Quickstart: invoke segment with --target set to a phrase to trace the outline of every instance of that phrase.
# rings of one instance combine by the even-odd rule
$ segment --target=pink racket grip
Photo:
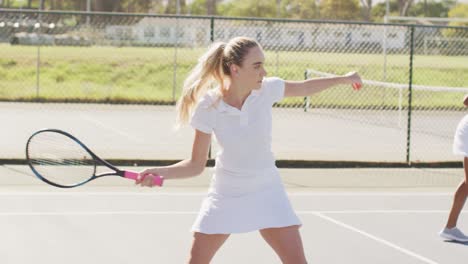
[[[136,180],[139,174],[140,173],[129,171],[124,171],[124,177],[127,178],[131,179]],[[158,186],[162,186],[164,178],[162,176],[158,175],[155,175],[153,184]]]

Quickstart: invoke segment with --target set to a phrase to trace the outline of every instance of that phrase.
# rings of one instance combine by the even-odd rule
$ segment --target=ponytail
[[[200,97],[206,93],[209,87],[216,83],[220,84],[221,90],[224,86],[224,75],[222,67],[223,63],[223,53],[227,43],[220,42],[212,45],[210,49],[200,58],[197,64],[186,79],[183,87],[182,94],[176,105],[177,113],[177,119],[176,126],[179,127],[188,123],[191,114]]]

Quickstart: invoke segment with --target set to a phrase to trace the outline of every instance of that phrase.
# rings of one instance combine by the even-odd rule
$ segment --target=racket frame
[[[63,188],[72,188],[80,186],[85,184],[95,179],[106,176],[119,176],[125,178],[135,179],[138,173],[129,171],[121,170],[116,167],[108,162],[100,158],[83,143],[78,139],[74,136],[69,133],[62,130],[56,129],[52,129],[48,128],[39,130],[33,133],[29,138],[26,145],[26,156],[27,162],[29,166],[35,175],[41,180],[47,183],[56,187]],[[31,158],[29,154],[29,146],[33,138],[37,135],[43,133],[47,133],[49,132],[61,134],[71,139],[81,146],[92,158],[94,162],[94,171],[91,177],[85,181],[78,183],[74,185],[61,185],[53,182],[44,177],[35,169]],[[104,165],[115,172],[108,172],[96,174],[96,170],[98,165]],[[157,175],[158,178],[154,180],[156,185],[162,186],[162,177]]]

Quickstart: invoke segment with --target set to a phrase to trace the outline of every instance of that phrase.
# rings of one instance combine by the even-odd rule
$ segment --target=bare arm
[[[156,167],[144,170],[145,171],[140,172],[140,179],[136,181],[136,184],[140,184],[143,186],[152,186],[152,177],[148,177],[148,175],[160,175],[164,177],[164,179],[176,179],[193,177],[198,175],[202,173],[206,165],[208,154],[209,149],[211,142],[211,134],[208,134],[195,130],[195,136],[192,148],[192,154],[190,159],[186,159],[172,165],[168,166]]]
[[[362,85],[361,77],[355,72],[351,72],[343,76],[331,77],[317,78],[300,81],[285,81],[285,97],[304,96],[308,96],[319,92],[336,85],[341,84],[348,84],[352,85],[355,90],[359,90]]]

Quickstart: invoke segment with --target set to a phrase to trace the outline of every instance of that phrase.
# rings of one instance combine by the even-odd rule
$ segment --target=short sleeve
[[[212,106],[212,102],[207,95],[202,98],[195,108],[195,110],[192,115],[191,119],[190,124],[193,128],[208,134],[212,133],[215,125],[216,115],[216,109]]]
[[[272,104],[276,102],[278,102],[282,100],[284,96],[285,85],[285,81],[283,79],[275,77],[272,77],[264,79],[263,84],[264,85],[263,89],[266,95],[269,99]]]

